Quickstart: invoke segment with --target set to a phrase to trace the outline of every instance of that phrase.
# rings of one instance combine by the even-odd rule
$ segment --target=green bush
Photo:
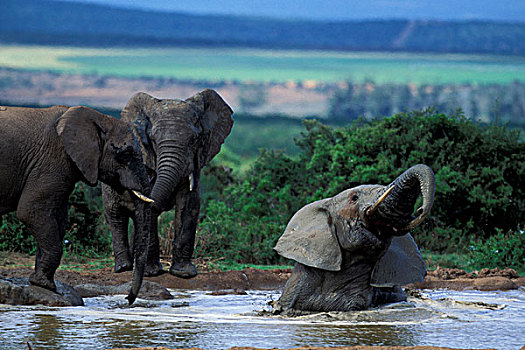
[[[349,126],[334,129],[315,121],[305,121],[306,130],[296,142],[300,150],[297,156],[292,157],[276,152],[262,152],[248,172],[239,180],[226,189],[222,199],[208,202],[198,236],[198,251],[201,256],[225,256],[246,263],[279,263],[283,261],[271,250],[292,215],[303,206],[315,200],[332,196],[345,189],[366,183],[388,184],[412,165],[423,163],[431,166],[436,175],[436,190],[435,203],[429,218],[413,232],[417,242],[425,250],[440,253],[467,252],[471,239],[488,239],[496,228],[506,231],[516,229],[525,219],[525,144],[519,141],[520,133],[497,124],[484,126],[467,119],[460,113],[449,116],[429,110],[403,113],[387,118],[367,122],[360,120]]]
[[[16,218],[16,213],[12,212],[7,214],[0,218],[0,251],[11,251],[22,252],[32,254],[36,253],[36,243],[32,235],[30,235],[28,231],[22,223]]]
[[[495,229],[496,234],[484,240],[472,240],[468,257],[468,261],[469,267],[476,269],[502,267],[511,267],[521,272],[525,272],[525,250],[522,248],[525,247],[525,233],[522,227],[518,229],[509,231],[506,233],[500,229]]]
[[[70,242],[65,248],[66,254],[70,253],[78,255],[89,256],[96,257],[94,256],[108,255],[111,250],[111,235],[103,222],[102,207],[102,203],[100,195],[100,189],[89,187],[83,183],[77,183],[69,199],[68,219],[68,223],[64,240]],[[36,250],[36,242],[34,238],[16,216],[14,212],[3,216],[0,228],[0,251],[13,251],[31,254],[34,254]]]

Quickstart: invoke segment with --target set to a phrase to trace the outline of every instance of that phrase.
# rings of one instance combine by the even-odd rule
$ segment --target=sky
[[[185,12],[197,14],[213,14],[286,18],[325,20],[393,19],[454,20],[470,20],[474,19],[502,21],[525,22],[525,0],[66,0],[69,1],[97,3],[120,7],[150,9],[160,11],[170,11]]]

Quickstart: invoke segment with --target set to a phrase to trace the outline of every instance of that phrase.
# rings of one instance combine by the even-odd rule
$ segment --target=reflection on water
[[[234,346],[250,346],[264,348],[286,348],[304,346],[401,345],[430,345],[460,348],[479,348],[518,349],[525,344],[525,290],[504,292],[483,292],[425,291],[422,298],[413,298],[407,302],[369,311],[346,313],[326,313],[289,319],[280,317],[258,316],[257,311],[268,309],[267,301],[279,298],[277,293],[256,291],[243,295],[209,296],[205,292],[187,291],[174,291],[175,300],[156,302],[139,300],[135,306],[127,307],[123,296],[87,298],[84,307],[56,308],[40,306],[32,307],[0,305],[0,349],[25,349],[28,341],[34,349],[100,349],[116,347],[142,347],[160,345],[174,348],[197,347],[209,349],[222,349]]]

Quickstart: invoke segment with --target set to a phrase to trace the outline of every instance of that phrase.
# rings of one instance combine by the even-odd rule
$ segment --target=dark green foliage
[[[476,269],[502,267],[510,267],[515,269],[520,272],[525,272],[525,242],[525,233],[522,228],[505,232],[500,229],[495,229],[496,233],[486,239],[473,240],[470,247],[468,264],[470,268]]]
[[[65,253],[71,253],[93,257],[110,254],[111,248],[111,240],[109,232],[103,222],[102,206],[99,188],[92,188],[82,183],[77,183],[75,189],[69,198],[68,223],[64,240],[70,242],[65,248]],[[0,251],[13,251],[25,253],[34,254],[36,250],[36,243],[33,236],[29,233],[23,224],[17,219],[16,213],[12,212],[2,217],[3,221],[0,227]]]
[[[294,159],[281,153],[263,152],[243,179],[226,189],[224,200],[210,201],[198,235],[207,243],[198,247],[200,256],[223,256],[243,262],[260,263],[276,263],[280,261],[272,249],[293,213],[309,202],[334,195],[345,189],[367,183],[388,184],[410,166],[421,163],[431,166],[436,174],[436,192],[435,203],[430,216],[423,225],[413,232],[419,245],[424,249],[441,253],[465,251],[473,238],[488,239],[496,228],[506,231],[514,229],[525,220],[525,144],[519,141],[520,133],[499,125],[482,126],[467,119],[460,113],[450,116],[429,109],[421,112],[403,113],[390,117],[369,122],[359,121],[350,126],[334,129],[315,121],[305,121],[306,131],[297,142],[300,152]]]
[[[104,221],[103,214],[103,209],[101,197],[101,192],[99,187],[90,187],[83,183],[78,182],[69,200],[68,223],[68,228],[64,240],[69,242],[69,246],[66,245],[66,251],[77,255],[98,256],[107,256],[111,251],[111,235]]]
[[[202,222],[197,236],[196,255],[200,257],[225,258],[230,261],[245,262],[261,264],[269,264],[282,261],[273,253],[272,248],[289,220],[290,212],[301,205],[301,198],[297,197],[297,190],[290,182],[294,179],[300,179],[305,175],[299,173],[302,169],[296,165],[294,160],[281,153],[263,151],[243,180],[227,188],[224,194],[224,200],[210,200],[206,206],[205,216]]]
[[[32,235],[30,235],[24,225],[17,219],[15,212],[4,215],[0,219],[0,251],[13,251],[34,254],[36,250],[36,243]]]

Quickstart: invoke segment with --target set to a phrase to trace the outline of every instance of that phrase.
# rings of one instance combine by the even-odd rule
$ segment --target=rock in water
[[[76,290],[69,285],[59,281],[55,281],[57,288],[56,293],[41,287],[35,286],[30,284],[28,278],[0,278],[0,303],[15,305],[36,305],[38,304],[50,306],[84,306],[82,298]]]
[[[88,284],[76,285],[75,288],[83,297],[95,297],[101,295],[116,295],[120,294],[125,295],[130,291],[132,282],[128,282],[117,286],[107,286],[95,284]],[[174,299],[173,295],[161,284],[154,282],[145,280],[142,284],[138,297],[139,298],[149,300],[165,300]]]

